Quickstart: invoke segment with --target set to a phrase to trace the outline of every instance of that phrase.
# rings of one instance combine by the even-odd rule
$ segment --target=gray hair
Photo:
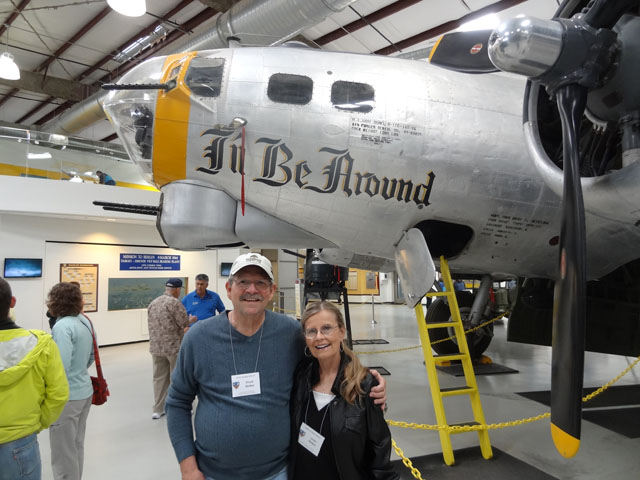
[[[207,274],[202,273],[197,275],[196,274],[195,280],[198,281],[203,281],[208,283],[209,282],[209,278]]]

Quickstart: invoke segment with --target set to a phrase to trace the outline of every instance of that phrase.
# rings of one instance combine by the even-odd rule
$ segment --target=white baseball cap
[[[274,279],[271,262],[265,257],[256,253],[246,253],[248,254],[243,254],[236,258],[232,265],[230,272],[231,275],[235,275],[240,270],[248,266],[256,266],[262,269],[268,276],[273,283]]]

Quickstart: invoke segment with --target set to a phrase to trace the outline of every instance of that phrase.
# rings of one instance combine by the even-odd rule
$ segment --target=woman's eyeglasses
[[[333,333],[338,327],[337,325],[333,326],[329,325],[325,325],[320,328],[320,332],[323,336],[327,337],[333,334]],[[318,331],[316,328],[312,328],[304,330],[304,335],[307,339],[312,340],[316,338]]]

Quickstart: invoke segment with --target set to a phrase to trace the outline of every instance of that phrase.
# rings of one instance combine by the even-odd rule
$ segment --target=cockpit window
[[[196,57],[191,60],[189,68],[185,77],[185,81],[190,90],[197,96],[208,97],[217,97],[220,95],[224,68],[225,59],[215,58],[206,58]]]
[[[283,74],[279,73],[271,76],[269,80],[267,95],[273,102],[290,104],[303,105],[311,102],[313,87],[313,82],[311,78],[305,76],[289,74]]]
[[[182,66],[183,65],[179,65],[175,67],[174,67],[170,73],[168,78],[172,79],[176,77],[177,77],[178,74]]]
[[[341,81],[337,81],[332,85],[331,96],[331,101],[335,108],[341,110],[365,113],[369,112],[373,109],[375,93],[373,87],[367,84],[361,83]]]

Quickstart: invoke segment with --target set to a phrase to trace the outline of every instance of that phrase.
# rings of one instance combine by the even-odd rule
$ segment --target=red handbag
[[[93,341],[95,364],[96,364],[97,376],[90,376],[92,382],[93,390],[92,405],[103,405],[107,400],[107,398],[110,394],[107,383],[103,375],[100,361],[99,352],[96,341],[92,322],[86,315],[82,314],[89,322],[91,326],[91,330]]]

